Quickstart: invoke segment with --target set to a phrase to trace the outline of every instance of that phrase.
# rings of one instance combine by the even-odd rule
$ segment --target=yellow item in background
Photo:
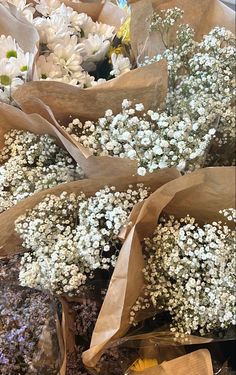
[[[140,372],[145,370],[146,369],[157,366],[158,365],[158,361],[155,359],[137,359],[131,366],[129,369],[131,371],[136,372]]]
[[[123,54],[124,54],[124,47],[123,49],[122,45],[117,46],[119,47],[113,47],[112,45],[108,51],[108,57],[111,58],[111,56],[114,52],[116,55]]]
[[[130,42],[130,24],[131,18],[130,15],[122,25],[117,33],[117,36],[120,40],[121,38],[122,43],[128,45]]]

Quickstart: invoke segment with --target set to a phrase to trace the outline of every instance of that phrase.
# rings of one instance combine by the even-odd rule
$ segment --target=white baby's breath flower
[[[203,129],[201,132],[192,130],[190,119],[186,114],[184,120],[177,116],[169,116],[164,111],[160,116],[155,116],[153,112],[143,113],[144,107],[142,104],[136,104],[135,109],[131,108],[131,103],[126,99],[122,104],[122,112],[116,115],[112,114],[111,110],[107,110],[104,118],[100,118],[97,122],[87,122],[83,128],[77,127],[74,121],[66,128],[75,139],[91,150],[96,155],[107,155],[124,158],[126,157],[138,161],[138,174],[143,175],[149,172],[153,172],[158,168],[176,167],[181,171],[186,171],[199,167],[207,148],[214,136],[214,132]]]
[[[83,172],[73,161],[69,155],[57,145],[53,139],[47,135],[36,135],[32,133],[19,130],[11,130],[5,134],[5,146],[1,149],[0,154],[0,213],[16,204],[19,201],[26,198],[36,192],[53,187],[60,183],[72,181],[79,178],[83,178]]]
[[[146,238],[144,242],[144,251],[146,264],[143,270],[145,281],[144,297],[140,297],[136,302],[131,311],[130,320],[133,324],[138,310],[144,310],[152,305],[158,310],[161,306],[163,310],[169,312],[172,320],[171,329],[177,338],[192,334],[204,335],[209,333],[216,334],[235,324],[235,305],[236,301],[235,292],[235,264],[236,260],[234,248],[235,230],[231,230],[228,226],[220,221],[206,224],[201,227],[196,223],[195,219],[188,216],[178,220],[173,217],[162,217],[154,233],[152,238]],[[231,208],[221,211],[227,219],[231,214],[236,218],[236,210]]]
[[[133,207],[136,203],[140,202],[148,196],[148,189],[140,185],[135,186],[129,186],[127,190],[120,192],[113,187],[105,187],[90,197],[86,197],[84,193],[76,194],[63,192],[60,196],[48,195],[35,207],[18,218],[16,222],[16,231],[23,240],[23,245],[31,253],[26,253],[22,256],[20,273],[19,277],[22,285],[42,289],[46,289],[58,294],[66,293],[70,295],[77,294],[80,286],[95,276],[96,270],[111,270],[115,265],[118,254],[122,244],[118,236],[120,230],[126,223]]]

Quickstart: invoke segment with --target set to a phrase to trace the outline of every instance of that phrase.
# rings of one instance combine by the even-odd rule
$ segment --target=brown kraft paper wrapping
[[[32,98],[28,103],[32,109],[29,114],[27,114],[12,106],[6,104],[0,103],[0,147],[3,147],[4,143],[4,134],[11,129],[14,128],[30,131],[37,134],[48,134],[56,138],[57,142],[66,149],[77,163],[81,166],[87,177],[109,176],[130,175],[135,175],[137,171],[137,162],[129,159],[124,159],[107,156],[95,156],[87,149],[79,143],[64,130],[62,128],[56,120],[51,110],[40,99]]]
[[[105,0],[105,1],[99,0],[101,1],[95,1],[91,5],[91,1],[74,2],[70,0],[63,0],[62,2],[66,5],[72,8],[79,13],[85,13],[90,16],[93,20],[113,26],[118,30],[124,21],[127,16],[125,10],[119,7],[110,1]]]
[[[210,30],[217,26],[224,26],[235,34],[235,15],[234,11],[225,5],[219,0],[135,0],[129,0],[131,8],[131,44],[133,52],[138,61],[142,62],[145,56],[153,57],[158,53],[163,52],[164,46],[158,32],[149,33],[150,18],[154,11],[158,12],[160,10],[177,7],[183,10],[184,14],[178,23],[184,24],[186,23],[191,25],[196,32],[195,37],[197,41],[200,41],[205,34],[209,33]],[[175,40],[175,36],[176,26],[170,33],[170,37],[169,41],[172,42]]]
[[[32,110],[32,106],[30,102],[31,98],[35,97],[40,99],[51,108],[54,113],[57,120],[62,123],[70,118],[79,117],[81,121],[90,120],[96,120],[100,117],[102,117],[107,109],[111,109],[115,113],[119,113],[121,109],[121,104],[124,99],[128,99],[135,103],[143,103],[146,109],[156,109],[162,106],[167,94],[167,68],[165,60],[148,66],[135,69],[109,81],[91,88],[83,89],[71,85],[58,82],[46,81],[30,82],[20,87],[15,91],[13,96],[17,103],[27,112]]]
[[[19,87],[14,94],[14,98],[23,110],[27,113],[36,113],[44,117],[49,121],[53,123],[62,134],[75,145],[78,150],[76,155],[72,155],[76,161],[80,164],[88,177],[108,176],[112,176],[128,174],[133,175],[137,173],[137,162],[129,159],[125,159],[107,156],[95,156],[87,149],[77,141],[63,129],[61,125],[65,125],[74,118],[78,118],[82,121],[89,120],[96,120],[104,115],[107,109],[112,109],[114,113],[120,112],[122,101],[126,98],[134,102],[138,103],[142,102],[145,106],[146,110],[161,106],[165,99],[167,91],[167,77],[166,62],[162,61],[143,68],[138,68],[104,84],[88,89],[80,89],[74,86],[56,82],[32,82]]]
[[[12,129],[17,129],[22,130],[29,131],[36,134],[47,134],[54,137],[59,146],[64,147],[77,162],[82,166],[83,160],[86,165],[86,159],[81,153],[76,145],[75,146],[69,137],[65,137],[56,127],[57,124],[52,113],[49,108],[42,103],[38,102],[39,110],[40,114],[32,113],[34,114],[27,114],[13,106],[8,105],[0,102],[0,148],[3,147],[5,142],[4,137],[5,133]]]
[[[235,167],[218,167],[214,168],[207,168],[199,170],[181,177],[170,182],[156,190],[140,207],[139,213],[136,211],[134,216],[130,218],[133,225],[123,245],[103,304],[93,333],[90,349],[84,353],[83,360],[86,366],[90,367],[94,367],[99,359],[105,347],[109,345],[111,341],[123,336],[129,328],[129,314],[131,308],[141,293],[144,283],[142,271],[144,264],[141,241],[145,238],[152,235],[157,223],[159,217],[162,211],[168,214],[172,214],[179,218],[189,214],[196,218],[199,223],[202,224],[207,221],[222,219],[219,210],[224,208],[235,207]],[[194,336],[194,343],[198,343],[198,338]],[[203,339],[199,337],[201,343]]]
[[[16,7],[9,3],[7,7],[0,3],[0,35],[11,36],[16,40],[19,45],[24,51],[24,52],[28,52],[35,53],[36,47],[39,40],[39,36],[37,31],[32,24],[25,19],[17,10]]]

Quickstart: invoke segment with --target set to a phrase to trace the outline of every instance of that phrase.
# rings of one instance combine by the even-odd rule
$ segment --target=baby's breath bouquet
[[[169,167],[176,167],[181,171],[190,171],[200,167],[203,163],[208,148],[214,138],[216,130],[211,121],[201,126],[196,123],[192,124],[191,117],[186,114],[184,118],[177,114],[172,116],[166,112],[160,113],[150,110],[143,113],[144,107],[142,103],[134,105],[126,99],[122,104],[122,111],[115,116],[111,110],[107,110],[104,117],[99,118],[97,122],[87,121],[83,125],[79,119],[75,119],[70,123],[66,129],[74,139],[90,150],[94,155],[105,156],[110,156],[130,159],[138,162],[137,173],[142,176],[150,172]]]
[[[5,145],[0,152],[0,213],[16,204],[19,201],[28,197],[36,192],[53,187],[61,183],[73,181],[85,177],[83,172],[68,153],[56,144],[55,140],[50,135],[37,135],[28,131],[13,129],[4,135],[5,141]]]
[[[87,366],[95,366],[106,345],[113,340],[123,336],[125,332],[132,329],[132,323],[143,322],[154,315],[156,319],[145,328],[152,326],[152,336],[160,343],[168,345],[207,343],[215,337],[225,337],[234,335],[231,329],[235,324],[234,312],[235,308],[235,263],[234,252],[235,232],[232,221],[235,216],[234,204],[235,184],[234,176],[235,168],[231,167],[223,168],[205,168],[179,178],[166,184],[151,195],[130,219],[135,224],[126,231],[126,239],[121,250],[92,338],[90,350],[84,353],[84,361]],[[107,316],[112,316],[110,328],[111,336],[107,336]],[[119,300],[124,300],[122,307],[118,308]],[[112,300],[111,295],[116,295],[116,301]]]
[[[25,114],[19,110],[5,104],[0,104],[0,122],[1,126],[0,133],[0,143],[2,147],[0,149],[0,213],[12,207],[22,200],[39,191],[51,188],[59,184],[84,178],[84,172],[72,157],[70,153],[63,147],[63,141],[69,151],[73,150],[73,145],[60,134],[53,125],[49,123],[41,117],[34,118]]]
[[[130,213],[135,204],[144,200],[148,195],[148,189],[141,185],[134,186],[130,185],[125,191],[121,192],[114,187],[105,186],[89,198],[84,193],[76,194],[63,192],[58,196],[48,195],[37,205],[16,220],[16,230],[23,241],[23,247],[29,251],[22,256],[19,277],[21,285],[50,291],[57,294],[68,294],[72,296],[78,292],[79,287],[95,277],[100,278],[99,271],[110,271],[115,265],[121,246],[121,242],[118,237],[121,227],[126,224]]]
[[[22,285],[49,290],[54,293],[74,295],[79,291],[79,287],[92,279],[108,279],[113,268],[123,242],[119,237],[120,230],[129,224],[129,216],[136,203],[141,202],[149,195],[149,191],[180,175],[174,169],[161,172],[141,178],[126,176],[120,177],[76,181],[58,185],[52,188],[34,194],[1,214],[0,219],[2,230],[0,235],[1,251],[1,256],[9,255],[23,251],[27,252],[22,256],[21,263],[20,278]]]
[[[152,305],[159,311],[163,309],[169,312],[171,319],[171,330],[176,337],[194,334],[203,336],[208,334],[217,335],[232,326],[236,325],[235,314],[236,301],[235,296],[235,253],[234,249],[236,232],[228,226],[230,221],[236,222],[236,209],[231,208],[220,211],[223,221],[208,222],[200,226],[193,217],[187,216],[183,218],[177,219],[172,216],[160,218],[152,238],[145,238],[143,246],[145,261],[145,267],[143,271],[145,282],[144,296],[137,300],[130,314],[130,319],[132,323],[140,310],[147,309]]]
[[[169,42],[169,35],[174,24],[183,17],[184,12],[177,8],[173,8],[166,11],[163,10],[158,13],[154,13],[150,26],[150,32],[156,31],[160,34],[166,49],[162,54],[158,54],[151,59],[146,57],[143,64],[149,64],[164,58],[167,60],[169,75],[169,89],[166,102],[167,108],[172,115],[179,115],[183,117],[189,116],[193,124],[193,128],[199,131],[206,126],[215,123],[216,134],[212,149],[210,153],[206,158],[206,165],[232,165],[235,161],[234,149],[235,137],[235,85],[234,78],[235,62],[234,58],[235,52],[235,37],[233,33],[225,28],[217,26],[210,31],[200,42],[195,42],[196,34],[194,29],[191,25],[185,24],[181,24],[177,26],[176,37],[174,41]]]

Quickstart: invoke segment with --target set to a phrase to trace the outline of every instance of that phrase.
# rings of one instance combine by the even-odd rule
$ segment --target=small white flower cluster
[[[174,9],[168,10],[160,16],[154,14],[154,23],[159,25],[155,27],[160,33],[167,48],[164,53],[154,56],[151,60],[147,57],[142,66],[158,61],[164,58],[167,60],[169,73],[169,89],[166,106],[169,114],[184,116],[187,112],[196,127],[206,126],[211,124],[218,123],[216,137],[212,150],[209,154],[206,165],[231,165],[235,163],[235,155],[234,151],[235,141],[235,81],[234,77],[235,67],[235,37],[231,32],[222,27],[216,27],[199,42],[194,41],[195,32],[189,25],[180,25],[177,32],[176,37],[175,46],[168,44],[168,34],[171,28],[166,23],[170,25],[168,12],[172,11],[172,21],[179,19],[180,11]]]
[[[131,106],[131,102],[124,100],[122,104],[122,112],[114,116],[111,110],[107,110],[104,118],[99,118],[97,122],[86,121],[84,125],[76,118],[65,129],[71,134],[86,147],[87,147],[96,155],[108,155],[116,157],[127,158],[138,161],[138,175],[144,175],[149,172],[168,167],[176,167],[181,171],[192,170],[201,166],[202,160],[210,143],[214,137],[215,132],[215,128],[210,128],[203,123],[192,122],[191,118],[186,112],[184,116],[173,115],[169,115],[165,112],[159,113],[150,110],[146,113],[142,114],[144,107],[142,104],[136,104],[134,109]]]
[[[53,187],[59,184],[83,178],[84,175],[80,167],[76,165],[68,153],[55,144],[54,139],[47,135],[38,135],[28,132],[14,129],[5,134],[5,145],[0,152],[0,213],[11,207],[21,200],[26,198],[36,192]]]
[[[150,31],[158,31],[160,32],[162,36],[168,36],[168,34],[171,29],[179,19],[181,19],[184,13],[184,11],[176,7],[172,8],[170,8],[166,10],[162,10],[158,13],[154,12],[152,16],[149,28]],[[165,41],[163,37],[163,42],[165,45]]]
[[[41,289],[46,289],[58,294],[67,293],[71,295],[78,293],[78,288],[88,280],[96,276],[96,271],[109,270],[115,266],[117,256],[121,247],[121,242],[118,237],[121,227],[126,225],[133,206],[147,197],[149,193],[149,189],[140,184],[134,187],[130,186],[126,191],[120,192],[114,187],[105,187],[92,196],[87,198],[83,192],[77,195],[64,192],[59,196],[49,195],[35,207],[17,219],[15,225],[16,231],[23,240],[23,246],[30,251],[22,256],[19,276],[21,285]]]
[[[161,308],[169,312],[172,318],[171,331],[175,333],[176,337],[183,337],[190,334],[196,334],[205,335],[209,333],[213,334],[236,324],[235,314],[236,300],[235,291],[236,281],[235,230],[230,229],[227,224],[220,222],[214,222],[199,226],[194,219],[188,216],[183,219],[177,220],[173,216],[166,218],[162,218],[155,231],[153,238],[145,239],[144,246],[146,265],[143,271],[146,284],[144,296],[138,299],[131,311],[130,320],[134,323],[137,312],[152,305],[157,308]],[[230,215],[235,217],[236,209],[222,210],[226,217]]]
[[[23,84],[27,79],[27,78],[32,61],[32,54],[24,52],[12,37],[10,36],[1,35],[0,38],[0,102],[11,103],[11,94],[18,86]]]

